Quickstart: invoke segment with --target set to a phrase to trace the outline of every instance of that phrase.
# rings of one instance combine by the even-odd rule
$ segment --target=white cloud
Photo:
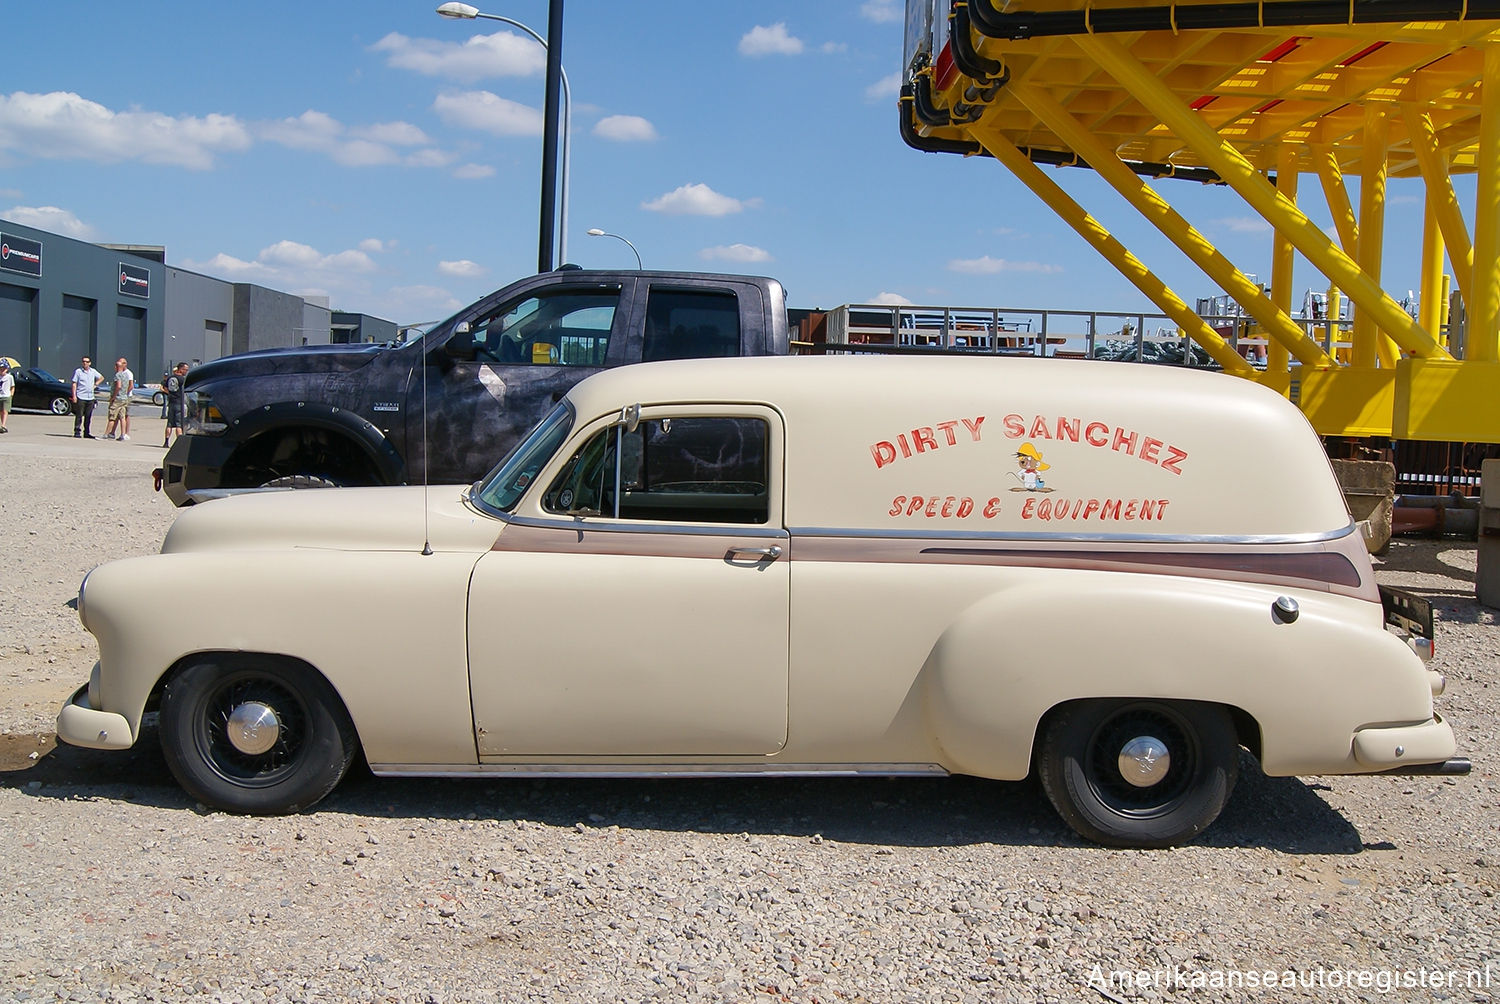
[[[1063,272],[1062,266],[1031,261],[1014,261],[1002,259],[996,259],[987,255],[976,259],[952,259],[947,264],[948,270],[964,274],[979,275],[997,274],[1003,272],[1022,272],[1046,274],[1054,274]]]
[[[299,116],[259,124],[256,131],[261,138],[290,148],[321,154],[344,166],[357,167],[400,164],[420,167],[443,166],[451,161],[451,156],[430,148],[402,154],[396,147],[419,145],[430,142],[422,130],[405,122],[393,122],[350,128],[326,113],[310,109]]]
[[[622,115],[612,115],[601,119],[594,127],[593,134],[602,138],[623,142],[651,141],[659,137],[651,121],[638,116]]]
[[[487,178],[493,176],[496,172],[494,166],[469,163],[456,168],[452,173],[453,177],[462,180],[473,180]]]
[[[902,83],[902,74],[898,71],[887,76],[866,87],[864,94],[866,99],[870,101],[879,101],[898,97]]]
[[[731,245],[710,247],[700,250],[699,255],[701,259],[745,263],[759,263],[775,261],[773,256],[763,249],[741,243],[736,243]]]
[[[836,54],[848,52],[848,47],[847,43],[839,42],[826,42],[819,46],[819,52],[826,54]]]
[[[177,117],[136,109],[119,113],[70,91],[38,94],[19,92],[0,96],[0,150],[28,157],[90,160],[105,163],[135,161],[197,169],[211,169],[217,154],[246,150],[252,143],[248,129],[233,116],[215,114],[202,117]]]
[[[381,253],[389,247],[394,247],[396,242],[394,240],[387,242],[373,238],[369,238],[360,242],[357,246],[359,250],[368,253]]]
[[[403,324],[420,323],[431,323],[452,313],[465,304],[446,289],[427,285],[392,287],[387,293],[386,302],[382,308],[388,312],[391,318]]]
[[[1212,225],[1225,229],[1232,233],[1247,234],[1259,234],[1270,233],[1272,228],[1268,222],[1259,217],[1232,217],[1213,220]]]
[[[743,55],[755,57],[770,55],[796,55],[802,53],[805,47],[801,40],[789,34],[784,22],[778,22],[769,26],[757,26],[741,38],[738,46],[739,52]]]
[[[542,72],[545,67],[545,50],[533,40],[518,34],[503,31],[490,35],[471,36],[462,42],[448,42],[429,39],[415,39],[396,33],[390,33],[373,45],[370,50],[386,54],[388,65],[424,74],[469,83],[492,77],[527,76]]]
[[[450,125],[482,131],[501,136],[540,136],[543,132],[543,116],[540,110],[505,99],[487,91],[445,92],[434,100],[433,109],[444,122]]]
[[[72,212],[53,206],[32,207],[14,206],[0,214],[1,216],[13,222],[77,239],[92,241],[98,239],[95,229],[82,221]]]
[[[912,305],[913,301],[897,293],[883,291],[867,302],[872,304],[885,305]]]
[[[463,259],[452,261],[439,261],[438,270],[444,274],[462,278],[473,278],[484,274],[485,270],[482,266],[470,260]]]
[[[866,19],[879,24],[900,23],[903,19],[903,11],[901,5],[895,0],[865,0],[860,9],[860,14]]]
[[[252,262],[222,252],[203,262],[183,261],[187,269],[234,280],[259,282],[306,294],[315,288],[329,296],[328,290],[348,290],[351,281],[375,271],[379,268],[370,256],[381,242],[369,239],[361,242],[359,248],[326,254],[306,244],[289,240],[278,241],[261,250]]]
[[[736,199],[716,192],[704,184],[697,183],[682,186],[651,201],[642,203],[642,209],[676,215],[722,216],[740,212],[753,203]]]

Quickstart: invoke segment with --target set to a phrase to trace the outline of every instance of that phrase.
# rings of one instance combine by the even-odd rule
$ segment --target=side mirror
[[[444,346],[444,353],[448,359],[458,361],[472,361],[477,358],[477,349],[474,336],[468,323],[464,322],[459,325]]]

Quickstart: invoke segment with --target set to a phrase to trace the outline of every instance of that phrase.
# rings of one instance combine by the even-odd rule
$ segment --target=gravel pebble
[[[1033,784],[950,780],[404,781],[355,776],[310,814],[254,819],[205,810],[175,787],[153,743],[121,755],[51,747],[56,706],[86,678],[95,649],[70,606],[84,571],[103,560],[155,550],[173,511],[148,485],[160,449],[71,440],[51,416],[16,415],[0,452],[0,511],[9,561],[0,637],[0,741],[8,757],[0,781],[0,978],[11,1000],[287,1002],[760,1001],[845,1002],[1500,1000],[1500,785],[1494,772],[1500,693],[1495,613],[1474,603],[1472,542],[1397,540],[1379,567],[1380,579],[1428,594],[1439,610],[1438,663],[1451,682],[1440,704],[1476,769],[1466,778],[1264,778],[1249,760],[1228,810],[1198,843],[1166,851],[1113,851],[1082,843],[1058,820]],[[160,614],[162,631],[201,602],[235,602],[206,583]],[[1246,974],[1269,972],[1299,985],[1243,990]],[[137,418],[140,442],[154,442],[150,421]]]

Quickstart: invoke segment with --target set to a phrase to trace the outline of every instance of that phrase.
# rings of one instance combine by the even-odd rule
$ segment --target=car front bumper
[[[135,738],[128,722],[122,715],[93,708],[89,699],[89,686],[85,685],[72,695],[61,709],[57,719],[56,732],[58,739],[71,745],[87,748],[111,750],[129,749],[134,743]]]

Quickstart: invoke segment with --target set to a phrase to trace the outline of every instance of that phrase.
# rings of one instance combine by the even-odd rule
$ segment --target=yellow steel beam
[[[1498,86],[1485,88],[1482,100],[1479,165],[1476,196],[1473,295],[1469,302],[1465,358],[1474,362],[1500,362],[1500,269],[1496,266],[1500,258],[1500,43],[1492,43],[1485,48],[1484,57],[1485,78]]]
[[[1321,145],[1314,148],[1313,157],[1329,209],[1343,249],[1349,254],[1355,253],[1358,246],[1358,226],[1336,155],[1331,146]]]
[[[1233,146],[1223,140],[1116,40],[1095,34],[1073,36],[1071,40],[1165,123],[1262,216],[1276,228],[1284,232],[1303,255],[1349,294],[1360,310],[1370,313],[1376,324],[1408,352],[1423,358],[1449,358],[1448,353],[1372,280],[1295,206],[1284,200]]]
[[[1425,187],[1429,215],[1434,215],[1446,243],[1455,281],[1466,303],[1472,303],[1472,270],[1474,255],[1467,226],[1454,190],[1447,165],[1441,152],[1430,114],[1413,105],[1402,110],[1412,150],[1418,161]]]
[[[1185,302],[1068,195],[1000,133],[979,123],[971,127],[970,134],[1032,191],[1061,219],[1069,225],[1105,258],[1231,374],[1253,379],[1257,372]]]
[[[1091,167],[1263,326],[1272,339],[1290,351],[1306,366],[1331,365],[1332,361],[1295,321],[1273,304],[1219,249],[1178,214],[1159,193],[1140,178],[1046,91],[1022,83],[1010,86],[1013,95],[1089,163]],[[976,134],[984,128],[983,123],[970,129],[982,143],[986,141]]]
[[[1376,284],[1381,283],[1383,259],[1389,108],[1381,104],[1369,104],[1364,107],[1364,139],[1361,170],[1359,238],[1357,260],[1363,275]],[[1351,362],[1354,366],[1374,366],[1377,359],[1386,368],[1394,367],[1398,354],[1393,344],[1377,327],[1373,316],[1365,310],[1358,310],[1355,316]]]
[[[1421,265],[1420,322],[1424,328],[1437,336],[1440,343],[1446,345],[1442,332],[1445,298],[1443,292],[1446,276],[1443,270],[1445,249],[1443,237],[1430,199],[1424,209]]]
[[[1275,232],[1272,257],[1271,299],[1282,316],[1290,316],[1295,258],[1295,248],[1283,234]],[[1278,147],[1277,190],[1291,202],[1296,203],[1299,177],[1297,168],[1299,156],[1297,148],[1289,143]],[[1274,338],[1268,348],[1266,383],[1280,390],[1289,390],[1289,348]]]

